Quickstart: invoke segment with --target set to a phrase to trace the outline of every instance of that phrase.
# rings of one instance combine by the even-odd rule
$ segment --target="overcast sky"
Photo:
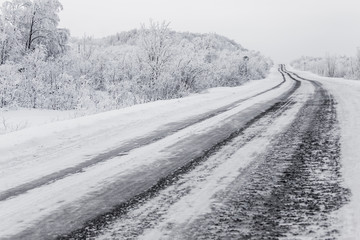
[[[330,53],[354,55],[357,47],[360,47],[360,0],[176,0],[60,0],[64,8],[60,15],[62,27],[69,28],[73,36],[81,37],[85,34],[89,36],[100,37],[140,27],[141,23],[148,23],[150,18],[156,21],[169,21],[171,30],[205,33],[214,32],[225,36],[236,41],[247,48],[257,50],[272,58],[277,62],[286,62],[303,55],[320,56]]]

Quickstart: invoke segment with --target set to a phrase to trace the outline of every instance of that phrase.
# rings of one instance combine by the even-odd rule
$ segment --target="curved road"
[[[78,164],[12,187],[0,192],[0,239],[136,239],[274,239],[282,237],[288,239],[307,238],[338,238],[341,223],[333,213],[349,201],[350,191],[341,185],[342,179],[340,171],[340,137],[334,99],[319,82],[303,78],[287,70],[282,64],[279,69],[283,81],[277,85],[243,99],[182,121],[168,124],[145,136],[135,138],[105,153],[100,154]]]

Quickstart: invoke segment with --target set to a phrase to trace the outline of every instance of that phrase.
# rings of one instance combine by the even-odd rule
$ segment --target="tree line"
[[[258,52],[247,50],[237,43],[217,34],[200,34],[176,32],[171,30],[168,23],[149,22],[148,26],[142,25],[141,28],[98,39],[85,36],[81,38],[71,38],[68,30],[59,28],[59,13],[62,9],[61,3],[57,0],[13,0],[4,2],[1,8],[0,27],[0,107],[17,107],[65,110],[72,109],[85,109],[108,110],[151,101],[181,97],[193,92],[199,92],[207,88],[223,86],[237,86],[251,79],[260,79],[265,77],[273,63]]]
[[[331,77],[347,78],[348,79],[360,80],[360,49],[357,49],[356,55],[354,57],[344,56],[328,55],[324,57],[312,57],[304,56],[295,60],[290,64],[294,67],[301,70],[309,71],[322,76]]]

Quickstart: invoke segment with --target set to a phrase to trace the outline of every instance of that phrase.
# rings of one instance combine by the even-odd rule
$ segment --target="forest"
[[[329,55],[329,54],[324,57],[314,57],[304,56],[298,59],[294,60],[291,64],[295,68],[300,70],[309,71],[322,76],[329,77],[345,78],[349,79],[360,80],[360,49],[357,49],[356,55],[352,57],[341,55],[342,56],[333,55]]]
[[[59,27],[59,13],[63,7],[59,0],[14,0],[4,2],[0,10],[0,108],[32,108],[62,110],[81,109],[100,111],[110,110],[152,101],[182,97],[192,93],[197,93],[209,88],[238,86],[249,80],[265,78],[274,63],[256,51],[248,50],[232,40],[214,33],[199,34],[173,31],[167,22],[151,22],[141,25],[138,29],[120,32],[108,37],[98,38],[87,36],[80,38],[71,37],[69,30]]]

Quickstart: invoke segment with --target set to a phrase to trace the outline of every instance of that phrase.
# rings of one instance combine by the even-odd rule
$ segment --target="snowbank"
[[[22,108],[14,110],[8,109],[0,109],[0,134],[3,134],[15,131],[18,131],[26,128],[38,126],[54,122],[59,121],[70,119],[82,116],[84,113],[79,112],[74,110],[66,111],[49,110],[41,109],[26,109]]]

